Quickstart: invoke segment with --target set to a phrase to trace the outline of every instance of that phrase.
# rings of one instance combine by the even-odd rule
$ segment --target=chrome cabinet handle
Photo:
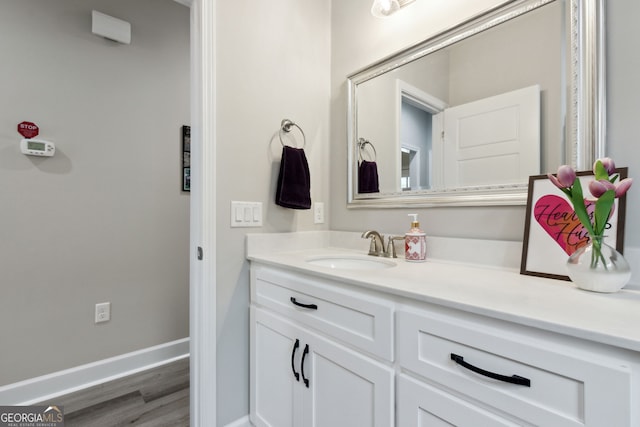
[[[294,305],[305,308],[310,309],[317,310],[318,308],[319,307],[315,304],[305,304],[298,302],[297,301],[295,297],[291,297],[290,300]]]
[[[531,387],[531,380],[517,375],[507,376],[488,371],[475,366],[464,361],[464,359],[462,356],[451,353],[451,360],[454,360],[458,364],[463,367],[479,374],[490,378],[509,383],[529,387]]]

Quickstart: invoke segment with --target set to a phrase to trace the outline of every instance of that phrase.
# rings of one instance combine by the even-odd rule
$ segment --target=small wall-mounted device
[[[131,24],[128,22],[105,14],[94,10],[92,12],[92,33],[101,36],[110,40],[126,44],[131,44]]]
[[[20,143],[21,152],[26,155],[41,156],[45,156],[49,157],[55,155],[55,144],[52,142],[39,139],[22,139]]]

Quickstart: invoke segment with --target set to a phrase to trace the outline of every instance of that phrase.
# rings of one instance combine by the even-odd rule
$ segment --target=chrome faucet
[[[405,238],[402,236],[389,236],[388,242],[386,251],[384,245],[384,237],[378,232],[374,230],[369,230],[364,232],[363,232],[361,237],[367,239],[371,239],[371,241],[368,255],[375,256],[381,256],[388,257],[397,258],[395,247],[393,241],[403,239]]]
[[[370,247],[368,255],[377,256],[385,256],[384,245],[384,237],[376,231],[372,230],[368,230],[363,233],[361,237],[367,239],[371,239]]]
[[[396,247],[395,249],[394,241],[399,240],[405,241],[405,236],[389,236],[386,254],[387,257],[396,258],[397,258]]]

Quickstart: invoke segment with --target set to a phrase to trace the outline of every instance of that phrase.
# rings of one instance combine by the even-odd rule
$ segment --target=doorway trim
[[[395,139],[397,142],[396,151],[396,170],[400,171],[400,178],[402,175],[402,156],[401,152],[403,145],[401,139],[402,103],[406,102],[424,111],[432,114],[435,127],[440,113],[449,107],[448,103],[400,79],[395,79],[395,126],[396,132]],[[432,161],[437,161],[437,150],[436,145],[438,142],[435,137],[432,142]],[[397,180],[397,191],[402,191],[401,178]],[[439,180],[432,175],[430,182],[430,187]]]
[[[190,410],[191,427],[215,425],[217,420],[216,369],[217,364],[216,353],[216,230],[216,176],[215,172],[216,146],[216,125],[215,80],[216,58],[215,44],[216,0],[174,0],[190,7],[191,95],[191,151],[190,256]]]

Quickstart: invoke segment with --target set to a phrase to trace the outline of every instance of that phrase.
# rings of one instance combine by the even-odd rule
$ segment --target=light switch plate
[[[262,202],[257,202],[231,201],[231,228],[242,227],[262,227]]]

